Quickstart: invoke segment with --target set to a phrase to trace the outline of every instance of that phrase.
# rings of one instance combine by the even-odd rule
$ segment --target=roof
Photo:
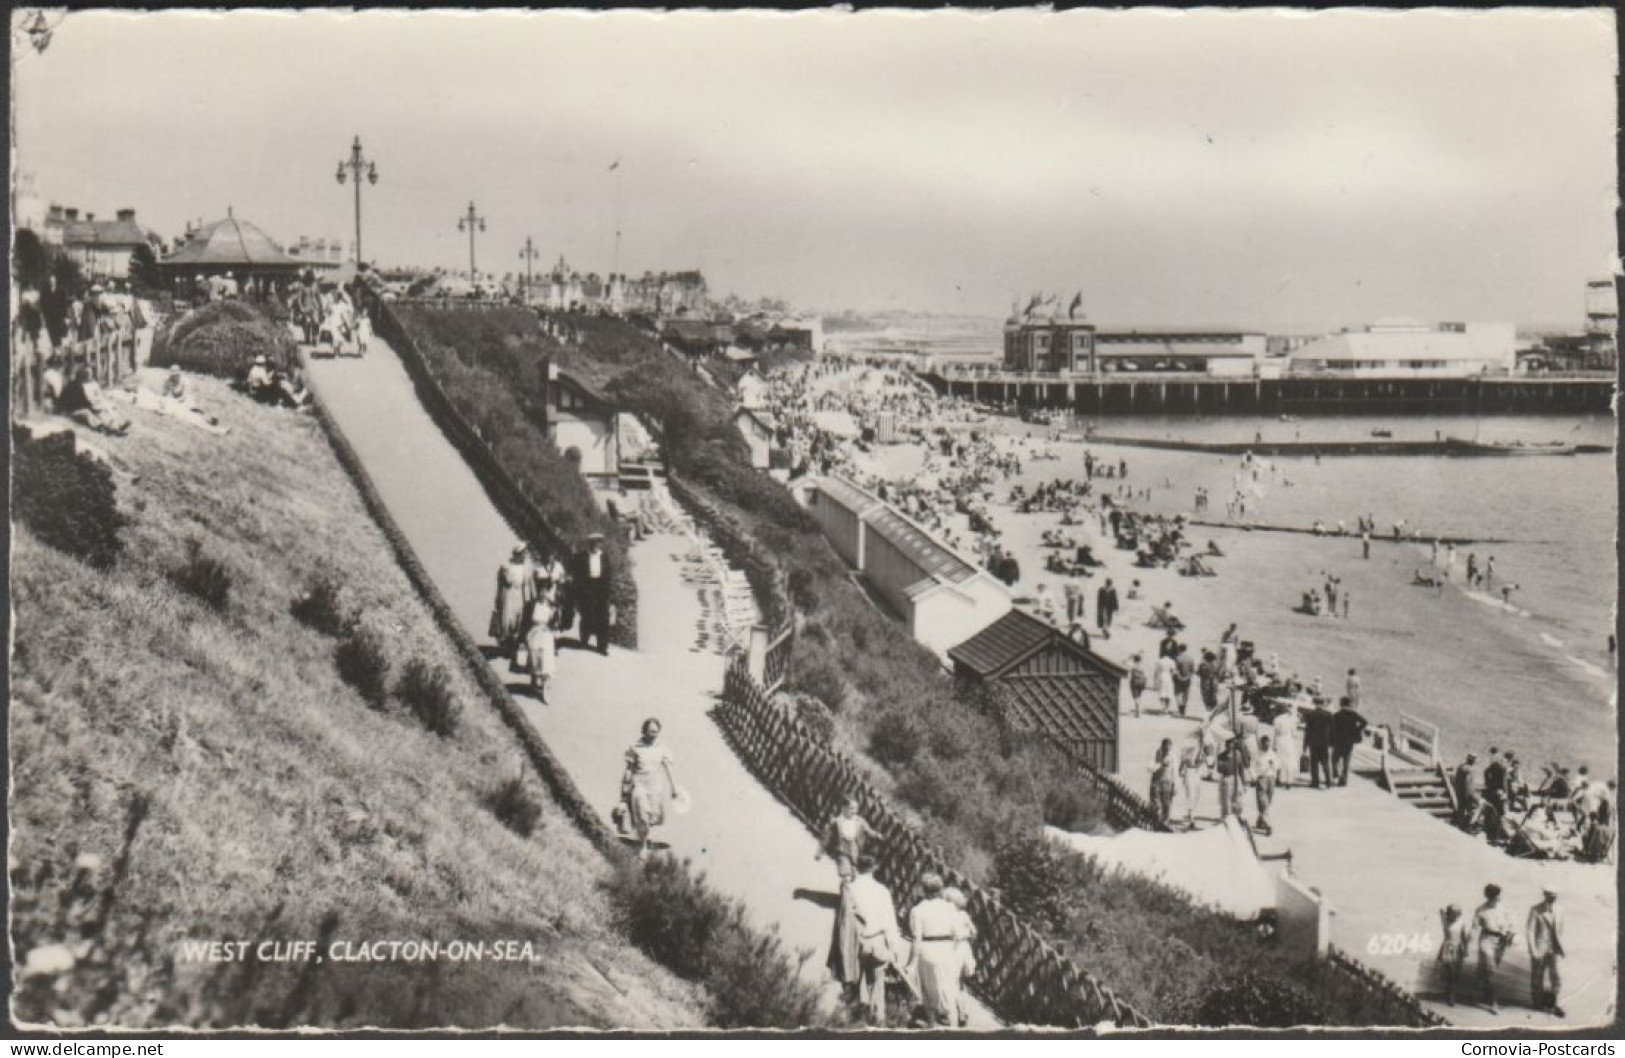
[[[818,491],[828,496],[860,518],[871,510],[883,505],[881,500],[841,478],[830,476],[818,478],[814,483]]]
[[[76,246],[134,247],[148,242],[149,234],[132,219],[123,218],[110,220],[70,220],[63,224],[63,244]]]
[[[1026,613],[1013,609],[982,630],[948,651],[950,659],[970,669],[983,678],[994,677],[1031,654],[1059,634],[1059,630]]]
[[[300,268],[309,263],[289,257],[265,232],[249,222],[237,219],[228,213],[227,217],[201,228],[183,245],[161,262],[168,266],[239,266]]]
[[[1512,328],[1505,327],[1503,335],[1433,330],[1418,332],[1398,330],[1356,331],[1331,335],[1306,344],[1289,354],[1294,360],[1357,361],[1412,360],[1510,360],[1514,342]]]
[[[976,575],[978,570],[960,558],[924,531],[886,505],[881,505],[862,517],[868,527],[905,554],[925,575],[946,580],[952,583],[961,583]]]
[[[679,318],[674,318],[663,322],[662,333],[666,335],[674,335],[681,340],[695,342],[716,342],[718,338],[710,324],[704,320]]]
[[[995,679],[1045,646],[1057,641],[1081,660],[1115,683],[1123,677],[1125,670],[1070,639],[1057,628],[1022,610],[1012,609],[982,630],[949,650],[949,658],[984,679]]]
[[[1207,340],[1187,338],[1173,339],[1169,336],[1147,336],[1130,339],[1119,337],[1107,342],[1097,342],[1096,351],[1101,357],[1135,356],[1169,358],[1199,358],[1236,357],[1250,359],[1255,355],[1253,350],[1225,339]]]
[[[1063,742],[1114,741],[1119,689],[1118,680],[1100,675],[1083,673],[1071,674],[1013,675],[999,680],[994,686],[994,696],[1003,708],[1007,722],[1017,731],[1034,731]]]
[[[550,382],[562,388],[573,390],[588,401],[611,409],[615,407],[614,402],[585,382],[574,376],[561,371],[555,371]]]

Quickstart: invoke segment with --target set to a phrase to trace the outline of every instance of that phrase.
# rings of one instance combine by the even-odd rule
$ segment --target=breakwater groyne
[[[1221,415],[1353,415],[1608,414],[1616,391],[1612,373],[1536,377],[1380,378],[1309,376],[1229,379],[1198,374],[1123,374],[1071,377],[1015,374],[996,371],[961,372],[950,369],[920,375],[939,392],[987,403],[1024,408],[1069,408],[1080,414]]]
[[[1362,537],[1357,533],[1327,529],[1317,531],[1312,527],[1282,525],[1226,520],[1189,519],[1187,525],[1243,531],[1282,533],[1317,536],[1334,539],[1338,538],[1357,541]],[[1416,532],[1395,538],[1391,535],[1371,534],[1372,544],[1398,544],[1425,545],[1435,541],[1442,545],[1462,546],[1467,545],[1530,543],[1534,541],[1490,537],[1438,535]]]
[[[1084,436],[1085,443],[1205,453],[1286,457],[1388,456],[1510,457],[1553,456],[1611,452],[1611,446],[1597,444],[1497,445],[1452,438],[1414,441],[1377,438],[1353,441],[1278,441],[1222,442],[1128,437],[1093,434]]]

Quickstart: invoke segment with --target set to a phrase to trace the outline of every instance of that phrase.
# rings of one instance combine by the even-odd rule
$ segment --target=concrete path
[[[612,649],[608,656],[576,649],[567,637],[547,706],[532,698],[524,677],[508,674],[506,661],[495,665],[528,718],[606,820],[618,794],[625,753],[646,718],[659,717],[676,762],[677,781],[691,792],[693,807],[687,815],[673,815],[654,837],[691,862],[720,890],[743,901],[755,926],[776,929],[790,950],[807,953],[802,975],[830,995],[834,989],[824,968],[837,892],[836,872],[828,862],[815,862],[817,841],[795,817],[748,773],[708,714],[723,686],[725,660],[696,646],[696,628],[706,620],[697,588],[682,579],[681,559],[690,547],[685,537],[649,537],[632,549],[640,612],[639,651]],[[366,358],[310,362],[309,378],[352,443],[403,533],[467,631],[483,643],[495,589],[495,571],[516,538],[474,476],[420,405],[405,370],[387,343],[375,337]],[[985,1010],[975,1010],[973,1028],[997,1027]]]

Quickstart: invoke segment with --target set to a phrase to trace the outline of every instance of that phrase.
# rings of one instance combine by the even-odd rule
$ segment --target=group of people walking
[[[1483,1005],[1492,1013],[1500,1013],[1496,973],[1517,938],[1514,920],[1501,901],[1502,888],[1491,883],[1484,888],[1484,900],[1468,919],[1459,905],[1451,904],[1440,912],[1443,937],[1436,961],[1441,972],[1447,1004],[1457,1005],[1469,956],[1476,958],[1476,978]],[[1565,1014],[1558,1000],[1561,986],[1560,962],[1565,956],[1563,919],[1556,906],[1558,895],[1552,888],[1545,888],[1539,901],[1530,908],[1525,921],[1524,935],[1529,959],[1531,1008],[1561,1017]]]
[[[498,568],[489,635],[512,664],[513,671],[529,674],[533,691],[545,705],[549,681],[557,672],[558,635],[572,629],[579,619],[578,641],[583,648],[596,647],[600,654],[608,654],[608,638],[614,615],[610,596],[614,570],[601,533],[594,533],[568,566],[556,553],[517,542],[508,560]]]
[[[880,837],[862,817],[858,800],[850,797],[826,827],[820,857],[827,855],[834,861],[841,887],[828,964],[831,972],[871,1025],[886,1025],[888,979],[900,983],[915,1010],[914,1022],[921,1027],[960,1027],[966,1024],[963,985],[977,972],[973,946],[976,935],[965,894],[932,871],[922,874],[918,883],[921,899],[907,912],[908,936],[905,940],[891,891],[873,875],[877,864],[874,846]]]

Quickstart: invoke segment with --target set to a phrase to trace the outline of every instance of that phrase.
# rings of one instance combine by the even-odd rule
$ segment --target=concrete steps
[[[1416,767],[1396,768],[1389,766],[1388,777],[1392,791],[1397,797],[1439,819],[1448,821],[1452,815],[1452,803],[1444,780],[1435,770]]]

